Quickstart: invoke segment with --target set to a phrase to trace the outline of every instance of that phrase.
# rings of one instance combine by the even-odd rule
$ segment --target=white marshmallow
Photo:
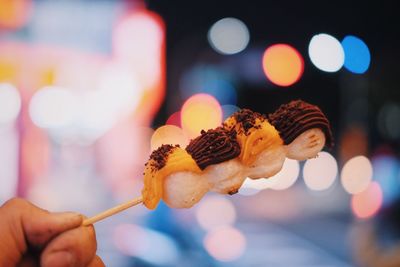
[[[285,146],[286,152],[286,156],[291,159],[300,160],[304,160],[316,157],[318,153],[322,150],[325,144],[326,138],[325,140],[325,135],[321,129],[317,128],[313,128],[304,132],[300,135],[290,144]]]

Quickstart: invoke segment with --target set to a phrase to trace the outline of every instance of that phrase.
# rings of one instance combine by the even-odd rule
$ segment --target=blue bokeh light
[[[215,79],[217,80],[212,80],[204,82],[204,83],[200,91],[200,92],[207,93],[214,96],[219,102],[221,104],[236,104],[237,102],[237,96],[236,91],[232,84],[229,81],[221,79]]]
[[[225,120],[234,113],[239,110],[239,107],[238,107],[234,105],[222,105],[221,108],[222,108],[223,116],[223,120]]]
[[[382,188],[383,192],[384,199],[383,200],[385,205],[392,203],[400,194],[400,164],[398,160],[394,157],[389,155],[380,155],[373,158],[372,163],[374,171],[374,179],[379,182]]]
[[[370,65],[371,57],[369,49],[365,42],[357,37],[349,35],[343,39],[341,43],[344,50],[345,56],[344,67],[351,72],[358,74],[365,73],[368,69]]]
[[[182,95],[185,99],[195,94],[200,93],[206,93],[211,95],[215,97],[221,105],[235,105],[237,102],[237,95],[236,90],[229,76],[224,72],[218,68],[213,66],[197,66],[185,73],[180,82],[180,90]]]

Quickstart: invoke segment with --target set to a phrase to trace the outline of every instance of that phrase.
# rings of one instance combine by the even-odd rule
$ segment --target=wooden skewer
[[[139,204],[143,202],[143,200],[142,196],[131,200],[127,202],[116,206],[100,213],[90,218],[85,219],[82,224],[82,226],[87,226],[95,223],[101,220],[132,207]]]

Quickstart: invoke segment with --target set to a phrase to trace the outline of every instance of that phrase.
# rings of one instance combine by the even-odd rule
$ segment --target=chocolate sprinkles
[[[256,119],[260,119],[262,121],[266,120],[265,116],[261,114],[248,109],[240,109],[240,110],[236,112],[231,116],[235,118],[237,124],[241,126],[238,130],[238,134],[240,134],[244,133],[246,136],[249,135],[251,129],[257,129],[261,128],[261,125],[257,125],[256,123]]]
[[[196,162],[200,169],[204,169],[208,166],[214,164],[220,163],[234,158],[239,155],[241,150],[239,144],[236,139],[236,130],[228,130],[221,127],[217,127],[219,128],[208,130],[206,133],[203,129],[200,136],[192,140],[186,148],[186,150],[192,157]]]
[[[162,169],[166,164],[168,156],[173,150],[175,147],[179,147],[179,145],[175,145],[175,146],[168,144],[164,144],[155,150],[151,153],[149,162],[150,162],[150,166],[152,169],[152,171],[156,171]],[[147,165],[148,163],[146,163],[146,167]]]
[[[327,147],[333,147],[333,139],[330,124],[323,112],[316,106],[300,100],[296,100],[286,104],[282,105],[273,113],[268,116],[270,122],[279,132],[281,137],[286,145],[291,143],[293,140],[306,131],[313,128],[319,128],[325,133]]]

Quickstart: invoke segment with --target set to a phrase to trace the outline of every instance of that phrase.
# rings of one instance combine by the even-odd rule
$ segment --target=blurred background
[[[318,158],[301,162],[286,160],[282,171],[271,179],[247,180],[238,194],[231,196],[209,194],[192,209],[174,210],[161,203],[155,212],[138,206],[96,224],[99,254],[109,266],[400,266],[400,169],[399,156],[400,126],[399,49],[400,23],[394,1],[379,2],[375,1],[210,1],[36,0],[0,0],[0,204],[14,196],[23,197],[42,207],[53,211],[74,210],[89,216],[140,195],[144,165],[151,151],[163,143],[186,144],[203,129],[213,128],[239,108],[247,108],[264,113],[273,112],[280,105],[299,98],[319,106],[331,121],[335,140],[335,148],[320,153]]]

